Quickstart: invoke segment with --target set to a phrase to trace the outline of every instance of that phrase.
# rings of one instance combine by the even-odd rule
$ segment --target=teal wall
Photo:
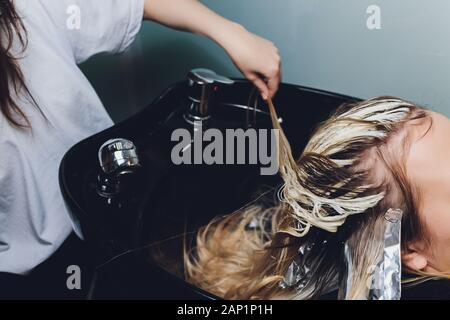
[[[450,96],[448,88],[450,81],[450,0],[424,1],[420,0],[208,0],[203,2],[221,14],[242,24],[250,30],[275,42],[280,50],[283,62],[283,81],[289,82],[366,98],[378,95],[397,95],[423,104],[450,116]],[[96,57],[82,66],[114,120],[118,121],[136,112],[169,85],[184,78],[189,69],[196,67],[207,67],[229,76],[240,76],[238,72],[222,50],[215,44],[204,38],[171,30],[150,22],[145,22],[138,39],[129,52],[119,57]],[[381,30],[369,30],[366,25],[368,5],[377,4],[381,9]]]

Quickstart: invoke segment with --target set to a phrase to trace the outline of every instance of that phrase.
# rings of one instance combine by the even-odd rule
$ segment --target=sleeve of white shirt
[[[75,59],[77,63],[81,63],[94,55],[101,53],[119,53],[125,51],[134,40],[142,25],[144,10],[144,0],[39,0],[47,12],[50,19],[61,32],[62,36],[68,41],[73,53]]]

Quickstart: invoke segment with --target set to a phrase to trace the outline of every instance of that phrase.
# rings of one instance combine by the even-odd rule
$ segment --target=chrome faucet
[[[112,139],[105,142],[99,149],[98,156],[102,171],[98,177],[98,184],[97,191],[100,196],[110,199],[119,194],[120,193],[127,176],[131,176],[140,166],[140,163],[136,148],[133,142],[125,139]]]
[[[189,98],[189,108],[184,117],[187,122],[194,124],[197,122],[206,122],[210,117],[209,104],[214,91],[218,84],[222,84],[229,85],[234,84],[234,81],[226,77],[219,75],[213,71],[208,69],[198,68],[200,69],[194,69],[189,72],[187,76],[190,89]]]
[[[133,142],[125,139],[112,139],[107,141],[100,147],[98,155],[100,164],[104,172],[108,174],[112,173],[118,170],[122,172],[134,167],[139,166],[139,159],[136,148]]]

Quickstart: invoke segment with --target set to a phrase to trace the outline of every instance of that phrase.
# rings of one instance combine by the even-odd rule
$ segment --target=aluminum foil
[[[369,292],[369,299],[376,300],[399,300],[401,296],[401,221],[403,213],[401,209],[389,209],[385,216],[384,249],[384,253],[382,265],[380,268],[380,284],[381,290],[374,290]]]
[[[384,221],[383,250],[376,264],[366,271],[371,275],[371,281],[367,284],[369,287],[366,296],[359,298],[370,300],[399,300],[401,296],[401,221],[403,213],[401,209],[391,209],[386,212]],[[341,281],[339,292],[339,299],[348,299],[348,296],[352,282],[353,274],[353,260],[351,256],[351,251],[347,243],[344,245],[344,255],[345,265],[342,271],[343,275]]]
[[[312,243],[306,243],[301,245],[299,249],[298,254],[289,267],[284,277],[283,281],[280,282],[280,287],[284,289],[296,286],[297,291],[301,291],[304,287],[305,288],[311,277],[311,266],[306,262],[312,249],[312,247],[316,244]]]
[[[338,294],[338,299],[341,300],[347,300],[353,279],[353,259],[352,261],[351,251],[347,243],[345,243],[344,246],[344,260],[345,262],[342,267],[341,274],[341,281]]]
[[[316,273],[322,261],[319,255],[317,257],[317,250],[314,254],[312,249],[317,249],[316,246],[320,246],[322,247],[327,245],[327,240],[305,243],[300,246],[297,255],[286,271],[284,278],[279,284],[280,287],[284,289],[294,289],[296,293],[295,299],[309,299],[316,298],[334,291],[338,288],[338,273],[331,273],[322,278],[323,282],[319,289],[316,285],[313,278],[317,277]]]

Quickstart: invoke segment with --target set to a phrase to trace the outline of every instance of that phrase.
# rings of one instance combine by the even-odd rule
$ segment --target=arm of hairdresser
[[[215,42],[225,50],[241,73],[256,86],[265,100],[274,96],[278,88],[281,76],[281,60],[277,49],[273,43],[254,34],[248,31],[241,25],[224,18],[209,9],[198,0],[145,0],[144,15],[145,19],[151,20],[178,30],[190,32],[207,37]]]

